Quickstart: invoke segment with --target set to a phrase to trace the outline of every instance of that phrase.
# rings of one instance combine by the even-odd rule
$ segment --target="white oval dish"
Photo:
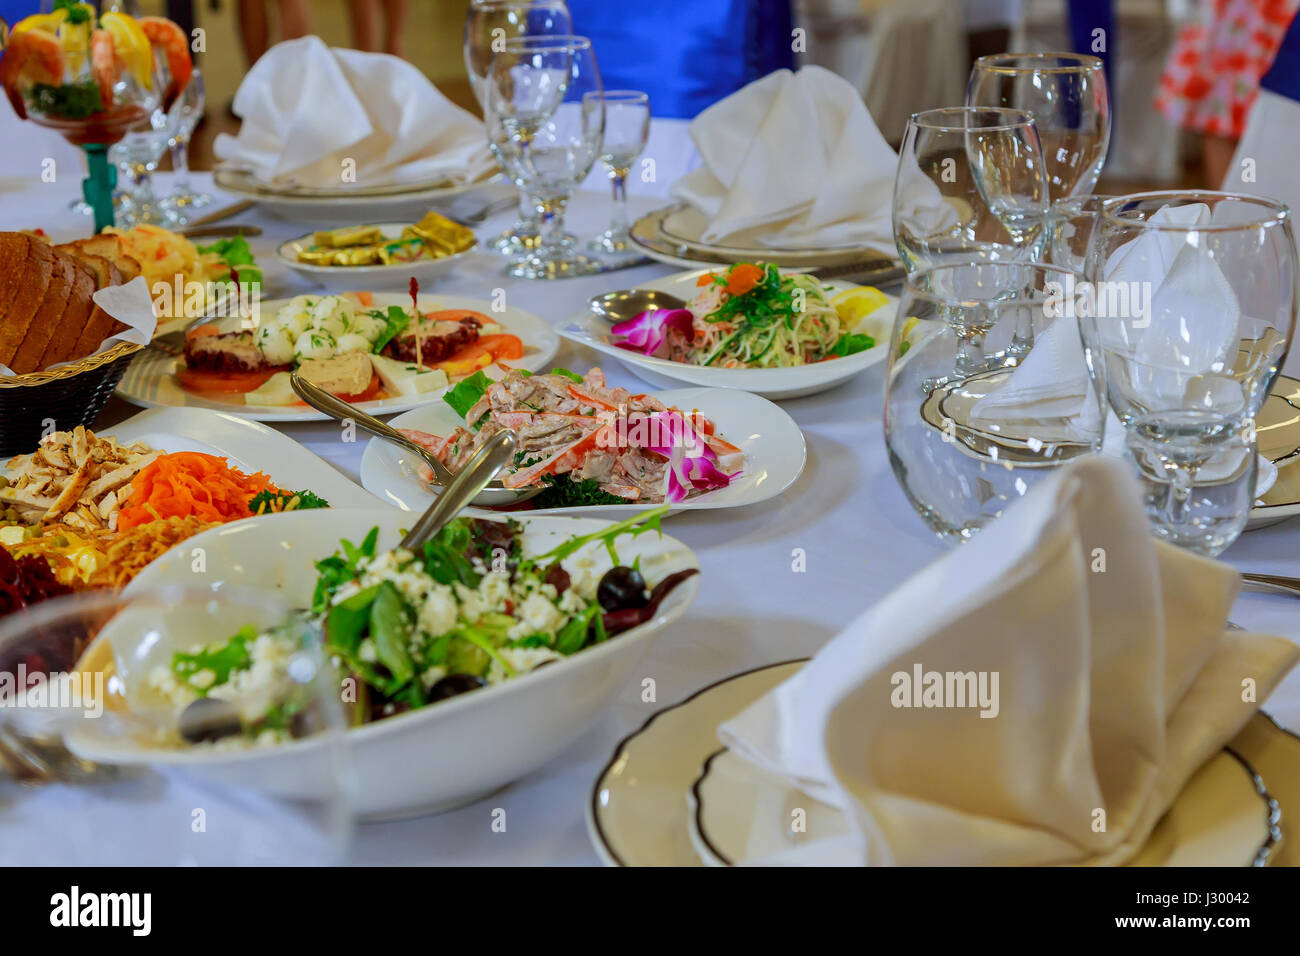
[[[366,819],[396,818],[441,811],[473,801],[541,767],[565,749],[592,726],[653,640],[685,611],[699,591],[698,575],[685,580],[665,599],[653,619],[606,642],[531,673],[453,699],[346,731],[344,737],[353,775],[358,782],[356,812]],[[146,568],[124,592],[128,596],[160,588],[195,586],[191,551],[202,547],[207,564],[202,583],[214,587],[272,591],[297,608],[309,605],[317,574],[312,563],[336,551],[340,537],[359,542],[372,526],[380,526],[379,548],[392,548],[413,519],[408,513],[383,508],[331,511],[327,521],[308,511],[249,518],[193,537]],[[254,789],[287,799],[310,799],[323,791],[323,755],[329,750],[309,738],[280,746],[244,750],[123,748],[119,737],[110,744],[96,739],[93,727],[67,736],[68,749],[86,758],[106,763],[180,768],[201,778]],[[698,564],[694,554],[676,539],[650,534],[618,541],[619,556],[629,563],[636,559],[649,582]],[[609,522],[550,516],[525,519],[524,549],[535,554],[572,535],[594,532]],[[183,635],[168,634],[147,652],[150,658],[189,645]],[[599,563],[604,549],[595,547],[590,556]]]
[[[744,453],[743,475],[726,488],[710,491],[672,506],[674,511],[738,507],[762,502],[781,494],[799,477],[805,467],[807,454],[804,435],[791,417],[768,400],[745,392],[718,389],[690,388],[654,393],[654,398],[687,411],[697,409],[717,424],[718,434],[740,447]],[[415,455],[379,439],[372,439],[363,453],[360,471],[363,487],[382,500],[405,510],[424,511],[436,497],[418,475],[419,461]],[[389,425],[444,435],[465,422],[446,403],[439,400],[392,419]],[[580,515],[620,520],[657,505],[630,503],[577,508],[537,509],[524,514]]]
[[[559,334],[572,341],[587,346],[613,358],[635,375],[656,386],[671,387],[684,384],[707,387],[740,389],[773,400],[810,395],[835,387],[886,358],[898,300],[891,295],[889,304],[868,315],[852,330],[872,335],[876,342],[874,347],[848,356],[796,367],[768,369],[720,369],[646,356],[611,344],[609,323],[589,312],[575,315]],[[642,283],[637,287],[670,293],[689,302],[697,292],[696,280],[708,270],[697,269]],[[852,283],[830,280],[825,283],[836,293],[856,287]]]
[[[329,417],[306,406],[245,405],[240,395],[228,401],[189,392],[181,386],[175,374],[175,368],[182,359],[147,348],[135,357],[118,385],[117,395],[142,407],[185,406],[213,409],[260,421],[326,421]],[[510,366],[536,371],[548,365],[558,350],[559,340],[551,326],[535,314],[513,307],[496,312],[490,302],[466,297],[419,295],[419,307],[422,312],[444,309],[468,309],[488,315],[508,332],[520,337],[525,347],[524,358],[510,361]],[[440,398],[442,390],[415,396],[398,396],[357,404],[360,408],[374,415],[388,415],[407,410]],[[373,296],[374,308],[383,308],[389,305],[410,306],[410,296],[393,293],[378,293]],[[260,303],[262,313],[272,314],[290,300],[284,299]]]
[[[281,243],[275,251],[279,261],[305,278],[332,292],[343,292],[358,289],[403,291],[412,277],[423,286],[450,269],[477,247],[452,255],[391,264],[347,266],[323,266],[301,262],[297,258],[297,251],[311,246],[314,233],[308,233]],[[402,222],[377,223],[386,238],[395,240],[410,223]]]

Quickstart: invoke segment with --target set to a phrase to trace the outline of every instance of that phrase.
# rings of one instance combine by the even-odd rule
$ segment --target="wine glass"
[[[600,160],[605,167],[612,186],[614,206],[614,213],[608,228],[588,243],[589,250],[596,253],[619,253],[630,249],[629,226],[626,198],[626,186],[631,167],[644,149],[648,139],[651,115],[648,93],[630,90],[618,90],[601,93],[590,92],[586,96],[603,98],[605,108],[605,131]]]
[[[900,149],[893,203],[893,229],[897,249],[908,271],[950,263],[1025,261],[1039,258],[1045,245],[1048,192],[1043,160],[1033,118],[1023,111],[1001,108],[956,107],[936,109],[914,114],[909,120]],[[958,327],[968,330],[953,373],[958,377],[976,372],[991,364],[1013,364],[1032,347],[1032,328],[1027,324],[1011,338],[1003,354],[985,356],[981,336],[964,323]]]
[[[195,191],[189,180],[188,148],[193,132],[204,115],[205,99],[204,79],[200,70],[194,69],[188,82],[168,111],[168,146],[171,152],[173,171],[173,187],[169,196],[163,199],[163,205],[174,212],[178,221],[184,224],[190,217],[190,211],[211,204],[211,195]]]
[[[974,64],[968,82],[966,102],[968,106],[1017,108],[1034,115],[1046,167],[1052,202],[1092,192],[1103,167],[1110,138],[1112,120],[1103,63],[1095,56],[1073,53],[1006,53],[980,57]]]
[[[947,541],[968,540],[1059,465],[1100,449],[1104,424],[1099,394],[1089,379],[1075,316],[1070,308],[1061,308],[1061,291],[1075,286],[1081,277],[1069,270],[1041,263],[978,262],[941,264],[911,273],[902,292],[888,357],[883,423],[890,464],[910,503],[933,530]],[[1020,366],[993,366],[957,378],[947,374],[960,360],[970,334],[1004,342],[1027,324],[1033,327],[1035,343]]]
[[[500,50],[506,39],[540,35],[569,35],[573,33],[571,17],[563,0],[473,0],[467,14],[464,30],[463,53],[469,81],[486,119],[488,112],[488,74],[493,56]],[[518,221],[504,233],[486,244],[487,248],[501,253],[518,254],[536,246],[539,240],[539,220],[538,205],[534,198],[521,191]],[[505,164],[501,156],[497,155],[498,162]]]
[[[352,831],[354,786],[344,745],[346,723],[337,675],[321,651],[319,629],[274,595],[216,587],[123,593],[81,592],[44,601],[0,617],[0,671],[12,696],[0,710],[0,764],[32,785],[0,798],[0,860],[6,863],[41,861],[54,865],[172,865],[327,864],[341,862]]]
[[[540,243],[507,271],[515,277],[552,279],[594,273],[601,269],[599,262],[577,254],[565,240],[563,219],[568,198],[587,176],[601,151],[606,113],[603,98],[587,94],[604,92],[590,39],[574,36],[540,36],[506,40],[503,50],[494,57],[489,74],[488,134],[511,179],[537,199],[542,222]]]
[[[160,108],[153,111],[148,122],[132,129],[117,143],[110,148],[109,157],[119,170],[120,196],[115,213],[117,225],[124,228],[145,224],[171,228],[181,224],[181,219],[177,212],[154,193],[153,176],[171,137],[168,114]]]
[[[1284,204],[1259,197],[1226,193],[1169,191],[1130,195],[1103,202],[1085,265],[1095,305],[1080,321],[1090,370],[1125,429],[1126,444],[1144,488],[1148,518],[1157,537],[1203,554],[1215,555],[1231,544],[1244,528],[1254,497],[1256,454],[1253,421],[1283,364],[1294,330],[1298,301],[1296,253],[1290,211]]]

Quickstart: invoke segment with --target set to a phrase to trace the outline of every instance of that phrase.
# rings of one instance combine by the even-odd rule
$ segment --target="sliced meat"
[[[241,331],[212,335],[201,335],[189,337],[184,348],[185,363],[191,369],[218,372],[243,372],[264,371],[272,368],[256,345],[253,331]]]
[[[422,316],[418,323],[413,322],[389,343],[383,352],[399,361],[412,362],[417,361],[417,335],[418,339],[418,359],[426,367],[445,360],[457,351],[477,341],[480,334],[478,321],[469,317],[458,320],[431,320]]]

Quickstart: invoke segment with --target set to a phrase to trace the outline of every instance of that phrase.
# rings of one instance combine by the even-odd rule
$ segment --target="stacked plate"
[[[699,211],[681,202],[647,214],[634,224],[631,231],[632,240],[650,257],[666,263],[691,268],[704,264],[729,264],[741,262],[771,262],[783,268],[806,269],[817,267],[841,267],[861,284],[883,284],[901,279],[905,272],[896,258],[859,245],[792,248],[707,243],[701,237],[707,225],[705,218]]]
[[[834,838],[850,830],[844,814],[750,765],[719,744],[716,728],[798,671],[805,661],[789,661],[742,673],[709,686],[676,705],[657,713],[639,730],[621,742],[595,783],[587,808],[589,834],[601,859],[614,866],[722,866],[754,862],[806,842]],[[1261,713],[1226,747],[1196,772],[1130,866],[1293,865],[1300,863],[1300,739]],[[791,827],[792,810],[803,809],[801,829]]]

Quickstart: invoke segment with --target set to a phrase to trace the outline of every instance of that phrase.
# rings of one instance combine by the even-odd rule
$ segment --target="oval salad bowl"
[[[179,769],[211,781],[249,787],[279,798],[315,800],[336,784],[339,764],[355,786],[354,812],[362,819],[392,819],[442,811],[474,801],[543,766],[585,733],[624,685],[652,641],[685,612],[699,590],[699,575],[691,575],[670,589],[645,622],[532,670],[469,692],[323,736],[229,748],[225,743],[169,746],[97,738],[92,721],[83,722],[89,729],[67,735],[66,746],[80,757],[102,763]],[[292,608],[309,608],[317,581],[316,562],[337,552],[341,538],[360,543],[377,526],[377,555],[395,546],[412,522],[412,514],[387,508],[332,511],[328,522],[303,511],[256,517],[204,532],[153,562],[124,592],[125,597],[195,586],[194,553],[205,556],[204,585],[216,592],[270,592]],[[172,661],[176,651],[196,651],[196,637],[182,625],[154,631],[113,628],[113,620],[96,641],[109,641],[119,679],[128,685]],[[615,539],[620,564],[636,564],[650,587],[672,573],[699,568],[695,555],[677,540],[651,532]],[[522,556],[541,555],[571,538],[601,532],[614,524],[599,520],[546,516],[521,519]],[[614,565],[602,542],[594,540],[562,561],[576,581],[585,574],[589,583]],[[248,622],[231,621],[232,633]]]

